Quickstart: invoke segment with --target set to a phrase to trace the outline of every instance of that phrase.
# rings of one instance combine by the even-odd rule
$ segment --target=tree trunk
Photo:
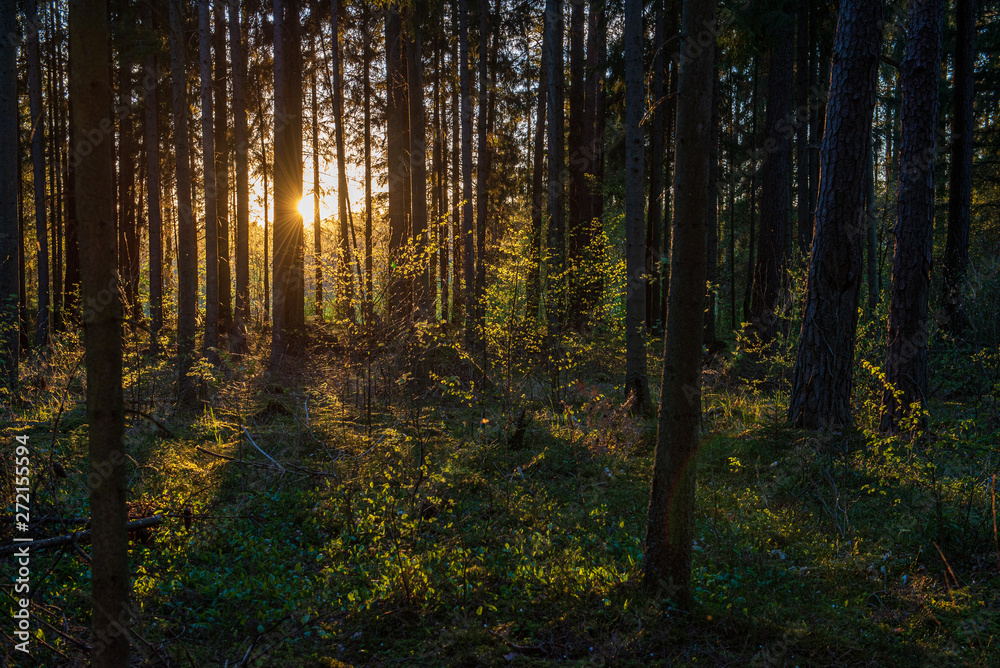
[[[713,74],[711,121],[709,151],[709,216],[707,222],[706,249],[706,270],[707,290],[704,329],[704,343],[714,348],[717,339],[716,330],[716,294],[718,287],[718,189],[720,119],[719,114],[719,71],[716,67]]]
[[[0,190],[0,322],[3,326],[0,330],[0,383],[13,393],[17,388],[20,348],[19,323],[19,280],[18,261],[20,241],[18,206],[19,187],[8,187],[19,182],[19,164],[17,76],[17,43],[4,38],[0,43],[0,183],[8,184]],[[0,0],[0,35],[16,34],[16,0]]]
[[[364,128],[365,199],[365,239],[366,323],[371,324],[374,313],[373,280],[373,268],[372,245],[373,241],[372,218],[372,194],[371,181],[372,177],[371,142],[371,88],[369,71],[372,57],[370,46],[370,19],[368,6],[364,5],[362,9],[363,13],[363,27],[364,35],[362,72]]]
[[[178,386],[177,391],[178,403],[182,405],[192,405],[195,399],[195,384],[190,372],[193,364],[197,307],[197,269],[198,259],[196,229],[192,207],[190,159],[188,140],[188,114],[187,86],[182,9],[182,0],[170,0],[170,27],[174,148],[176,170],[175,175],[177,191],[177,265],[178,281],[177,290]]]
[[[387,95],[386,121],[387,131],[389,245],[390,269],[389,274],[388,309],[389,319],[393,327],[399,326],[410,314],[409,304],[411,296],[403,279],[404,273],[402,266],[404,246],[408,230],[408,213],[407,198],[410,180],[408,156],[408,122],[407,77],[403,52],[402,22],[399,6],[393,3],[387,7],[385,15],[385,28]]]
[[[879,298],[879,281],[877,257],[877,245],[875,209],[875,171],[874,152],[871,133],[869,135],[867,152],[867,163],[865,178],[866,183],[865,202],[865,232],[866,236],[865,253],[867,289],[867,301],[869,312],[874,318]]]
[[[714,43],[703,47],[697,38],[714,20],[715,2],[684,0],[682,23],[682,40],[679,71],[674,181],[675,205],[672,235],[671,264],[660,410],[658,418],[658,431],[645,542],[644,579],[647,587],[661,589],[684,608],[691,604],[690,580],[694,526],[695,477],[701,400],[702,337],[706,271],[706,222],[709,217],[709,125],[703,121],[711,116],[714,58]]]
[[[927,367],[928,305],[933,243],[935,135],[938,107],[938,72],[940,65],[942,9],[942,0],[912,0],[909,9],[905,56],[901,68],[901,138],[899,160],[898,206],[889,311],[885,378],[887,385],[882,398],[881,430],[891,432],[902,428],[913,407],[926,408],[928,373]]]
[[[558,369],[559,365],[557,343],[561,328],[561,321],[565,314],[565,278],[563,274],[565,266],[565,249],[563,208],[564,190],[563,186],[564,152],[564,83],[563,60],[563,23],[562,0],[547,0],[545,15],[545,44],[548,49],[547,95],[548,191],[547,287],[546,312],[550,345],[549,361],[553,368],[553,390],[558,396]]]
[[[341,310],[353,323],[355,319],[354,306],[353,283],[350,266],[351,258],[349,236],[349,223],[347,201],[346,151],[343,115],[344,100],[342,76],[342,66],[340,62],[340,36],[338,0],[332,0],[332,25],[333,45],[331,63],[333,74],[334,102],[334,123],[337,146],[338,192],[338,213],[340,224],[340,244],[339,281]]]
[[[318,63],[314,62],[310,74],[312,151],[313,155],[312,165],[313,171],[313,221],[314,267],[314,314],[320,320],[324,319],[323,306],[322,236],[321,227],[320,200],[319,139],[319,118],[316,70]],[[315,59],[315,42],[313,42],[313,50]]]
[[[776,32],[769,57],[764,148],[763,181],[761,192],[761,210],[756,261],[754,266],[749,320],[751,324],[750,333],[764,342],[770,341],[776,332],[778,300],[784,278],[785,246],[789,215],[788,196],[791,179],[791,138],[794,132],[789,123],[789,115],[792,105],[793,59],[793,37],[791,29],[786,26]]]
[[[141,258],[137,226],[136,205],[137,186],[133,153],[134,139],[134,125],[130,113],[122,117],[119,124],[118,212],[118,228],[119,250],[118,264],[124,302],[123,311],[130,320],[129,329],[133,329],[143,316],[138,299],[138,285]],[[124,53],[119,53],[119,106],[130,110],[133,83],[131,65]]]
[[[33,168],[34,202],[36,227],[37,269],[37,312],[34,345],[40,348],[48,344],[50,303],[49,286],[49,259],[45,203],[46,199],[46,187],[44,145],[44,130],[42,102],[42,85],[38,38],[37,0],[25,0],[25,48],[28,65],[28,80],[31,127],[31,149]]]
[[[219,228],[217,199],[218,195],[215,166],[215,141],[213,121],[211,29],[209,0],[198,0],[201,102],[202,150],[204,190],[204,211],[206,262],[205,276],[206,282],[205,302],[206,306],[204,345],[204,353],[210,360],[217,361],[217,353],[213,350],[219,347]]]
[[[625,394],[633,398],[637,408],[642,408],[648,401],[645,317],[646,300],[644,198],[644,140],[641,122],[644,115],[645,93],[643,66],[642,0],[626,0],[624,36],[625,56],[625,155],[626,181],[625,192],[626,302],[625,329],[626,347]]]
[[[465,296],[465,318],[475,318],[477,312],[474,285],[473,217],[472,188],[472,119],[468,43],[468,10],[466,0],[459,0],[459,68],[461,112],[462,191],[463,195],[462,220],[463,273]],[[466,335],[468,347],[472,347],[472,328],[466,323]]]
[[[587,178],[590,186],[587,218],[590,224],[587,231],[587,241],[588,245],[598,237],[603,225],[604,183],[605,125],[607,111],[606,105],[605,74],[607,67],[607,25],[605,0],[590,0],[588,35],[588,60],[593,66],[589,75],[588,90],[593,100],[593,132],[591,146],[591,176]],[[590,311],[595,307],[601,298],[604,290],[604,273],[599,271],[589,277],[582,304],[583,310]],[[592,50],[595,57],[589,57]],[[585,107],[590,105],[585,100]]]
[[[532,180],[531,221],[529,259],[529,275],[527,281],[526,301],[528,318],[538,319],[539,299],[541,293],[540,276],[540,249],[543,215],[546,197],[544,188],[545,164],[545,119],[546,118],[548,51],[543,34],[538,77],[538,89],[536,107],[535,128],[532,163],[533,169]]]
[[[236,254],[236,286],[233,336],[231,340],[231,349],[238,354],[244,354],[248,351],[247,334],[250,317],[249,298],[249,166],[248,156],[249,144],[247,128],[246,101],[246,87],[247,71],[243,45],[240,0],[229,0],[229,21],[232,70],[233,104],[232,110],[234,130],[236,194]]]
[[[661,262],[666,253],[662,245],[663,211],[662,199],[663,191],[664,125],[665,98],[664,93],[664,52],[666,48],[664,41],[664,0],[656,0],[655,7],[652,71],[651,127],[649,193],[649,205],[647,215],[646,244],[646,272],[648,277],[646,289],[646,327],[649,332],[662,335],[663,322],[660,310],[662,282]]]
[[[146,160],[146,183],[148,210],[149,264],[149,300],[151,321],[150,334],[150,349],[156,353],[160,350],[159,339],[163,324],[163,267],[159,140],[157,87],[158,83],[158,59],[156,51],[152,51],[147,55],[145,65],[146,75],[143,80],[144,96],[144,144]],[[146,19],[153,30],[157,28],[153,3],[147,4]]]
[[[809,205],[809,128],[808,117],[810,101],[810,75],[811,69],[809,20],[810,2],[802,2],[797,13],[796,55],[796,108],[794,116],[794,124],[796,136],[797,208],[798,245],[800,254],[805,257],[809,251],[808,241],[811,237],[812,217]]]
[[[821,178],[809,269],[805,309],[797,354],[789,414],[794,426],[815,429],[834,429],[851,423],[850,401],[860,286],[862,278],[861,256],[867,137],[870,131],[876,84],[875,77],[879,59],[884,0],[843,0],[837,29],[822,151]]]
[[[458,47],[457,31],[458,33],[457,0],[451,2],[452,12],[452,25],[457,37],[452,41],[451,58],[452,70],[451,74],[452,84],[452,216],[451,224],[452,228],[453,267],[452,272],[452,317],[457,322],[462,320],[463,310],[463,298],[461,288],[461,281],[463,273],[464,251],[461,207],[462,185],[461,114]]]
[[[479,0],[480,29],[479,33],[478,124],[477,163],[476,243],[475,279],[476,325],[476,348],[481,351],[485,351],[485,280],[486,272],[485,243],[489,201],[488,178],[490,171],[492,153],[488,138],[488,125],[490,81],[488,75],[488,46],[490,35],[489,20],[490,0]]]
[[[407,55],[408,107],[410,132],[409,157],[411,216],[412,226],[412,238],[417,257],[419,271],[414,273],[413,302],[418,313],[424,318],[432,314],[433,306],[430,295],[430,269],[428,256],[429,246],[428,229],[426,155],[427,150],[423,86],[422,31],[420,24],[424,11],[418,1],[413,8],[409,20],[409,28],[406,40]]]
[[[947,236],[944,269],[944,303],[951,333],[961,336],[968,323],[964,308],[964,293],[968,260],[974,124],[973,111],[975,70],[976,0],[956,0],[956,18],[957,28],[953,80],[953,107],[950,185],[949,190]]]
[[[83,307],[90,472],[90,500],[92,549],[91,572],[93,648],[89,659],[95,668],[117,668],[129,665],[129,634],[122,628],[131,622],[128,603],[130,587],[128,556],[125,465],[126,461],[122,448],[124,410],[122,384],[122,313],[113,260],[117,246],[113,207],[113,161],[111,141],[97,141],[86,155],[81,154],[74,184],[79,225],[83,304],[100,306]],[[109,66],[109,39],[106,0],[71,0],[69,7],[70,50],[85,57],[72,58],[69,93],[74,100],[72,121],[78,136],[92,136],[108,121],[112,103]]]
[[[568,232],[568,246],[572,299],[576,300],[583,291],[583,255],[586,244],[586,216],[584,199],[587,193],[586,170],[589,162],[584,143],[585,103],[585,51],[584,28],[585,21],[584,0],[570,0],[569,43],[569,108],[567,142],[568,159],[567,163],[569,187],[567,228]],[[573,324],[578,329],[583,327],[586,313],[581,309],[574,309]]]
[[[224,6],[227,0],[214,0],[214,30],[213,41],[215,54],[215,67],[213,84],[215,123],[214,137],[215,143],[215,173],[217,193],[216,203],[217,211],[218,290],[219,308],[219,333],[225,337],[229,337],[233,329],[232,296],[232,276],[230,260],[230,211],[229,207],[230,191],[229,171],[230,149],[228,134],[228,111],[226,39],[226,24]]]

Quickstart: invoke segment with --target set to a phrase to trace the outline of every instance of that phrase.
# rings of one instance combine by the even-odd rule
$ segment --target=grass
[[[546,400],[539,379],[528,376],[483,394],[470,386],[453,354],[420,358],[420,346],[395,343],[392,351],[347,365],[328,355],[312,354],[310,363],[269,375],[261,371],[263,352],[218,371],[203,367],[207,409],[198,413],[174,412],[169,403],[169,360],[140,358],[139,345],[129,347],[130,401],[163,423],[170,435],[148,420],[131,414],[126,438],[132,509],[168,516],[148,539],[132,542],[135,647],[149,665],[233,666],[452,665],[879,665],[1000,665],[1000,559],[994,517],[998,420],[987,404],[970,417],[970,400],[953,393],[932,405],[929,433],[909,442],[865,432],[817,435],[786,426],[787,383],[744,381],[724,362],[707,375],[702,445],[698,462],[698,511],[693,576],[696,605],[684,611],[639,587],[655,423],[650,415],[633,415],[614,398],[614,360],[579,352],[578,373],[557,405]],[[26,402],[14,416],[30,436],[40,482],[34,513],[86,517],[86,434],[77,343],[70,341],[28,372]],[[79,550],[38,552],[33,565],[38,633],[31,665],[70,665],[86,656],[78,641],[88,642],[88,564]],[[63,464],[67,479],[49,474],[49,457]]]

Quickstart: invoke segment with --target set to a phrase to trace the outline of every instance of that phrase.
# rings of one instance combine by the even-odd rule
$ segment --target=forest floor
[[[264,372],[264,353],[201,368],[205,409],[188,413],[171,407],[170,360],[146,355],[134,341],[126,354],[128,401],[130,412],[126,437],[131,515],[164,514],[165,523],[132,541],[134,646],[142,665],[210,666],[479,665],[822,665],[839,666],[1000,665],[1000,549],[995,511],[1000,413],[995,359],[956,353],[935,366],[929,428],[912,439],[886,439],[866,430],[877,404],[877,378],[858,381],[858,430],[821,434],[791,430],[786,423],[788,350],[769,362],[752,362],[738,355],[713,360],[706,372],[693,577],[696,605],[684,610],[644,592],[639,583],[655,428],[655,410],[631,413],[615,389],[617,357],[580,357],[555,403],[543,375],[512,374],[483,393],[465,381],[447,345],[424,347],[418,365],[404,366],[396,349],[345,364],[343,348],[329,343],[277,372]],[[28,434],[38,472],[33,514],[86,518],[87,445],[80,346],[68,338],[28,369],[22,401],[5,436]],[[6,656],[15,665],[83,665],[89,620],[88,545],[35,553],[33,659]],[[37,525],[38,537],[63,533],[51,525]],[[659,381],[657,350],[650,351],[650,368]],[[68,477],[52,474],[57,462]]]

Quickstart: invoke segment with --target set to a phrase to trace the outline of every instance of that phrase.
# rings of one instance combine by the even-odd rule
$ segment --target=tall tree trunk
[[[228,68],[226,53],[226,23],[224,7],[227,0],[214,0],[214,33],[213,38],[215,65],[213,85],[215,122],[214,132],[217,223],[219,331],[222,336],[229,337],[233,329],[232,296],[232,276],[230,260],[230,189],[229,172],[230,150],[228,134],[228,94],[227,90]]]
[[[826,121],[826,96],[829,90],[832,47],[831,41],[825,32],[821,33],[823,18],[815,5],[810,13],[810,30],[814,34],[813,41],[819,43],[817,51],[818,69],[814,66],[811,71],[816,77],[815,89],[819,92],[819,99],[813,100],[810,106],[809,137],[809,187],[808,202],[810,218],[810,224],[804,229],[800,227],[800,247],[805,248],[807,256],[811,251],[815,224],[820,178],[820,166],[821,156],[819,148],[822,144]]]
[[[219,347],[219,242],[218,195],[215,166],[215,137],[214,133],[212,61],[211,44],[211,20],[209,0],[198,0],[201,103],[202,151],[204,189],[204,213],[206,260],[205,278],[206,282],[205,302],[206,306],[204,350],[209,359],[217,360],[217,354],[213,351]]]
[[[679,70],[674,181],[675,205],[672,235],[670,279],[660,409],[645,543],[644,580],[648,587],[660,589],[686,607],[692,602],[690,583],[694,526],[695,476],[701,401],[701,365],[706,266],[706,222],[709,217],[709,125],[703,121],[711,116],[714,58],[714,43],[703,47],[697,38],[714,20],[715,3],[701,0],[683,0],[682,41]]]
[[[662,334],[662,316],[660,312],[661,294],[661,261],[665,254],[662,244],[662,212],[664,141],[664,51],[666,47],[664,40],[664,0],[656,0],[655,4],[652,70],[651,75],[652,80],[649,197],[646,234],[646,272],[648,278],[646,288],[646,329],[651,332]]]
[[[64,311],[67,317],[78,320],[79,313],[80,267],[74,183],[75,183],[75,173],[79,163],[79,157],[76,151],[76,143],[75,128],[70,123],[67,135],[70,154],[67,159],[65,173],[66,188],[64,193],[65,201],[65,268],[63,289],[64,293]],[[67,115],[72,116],[73,102],[70,98],[67,102]]]
[[[108,261],[109,251],[113,259],[117,245],[113,208],[113,162],[111,142],[97,141],[89,153],[81,156],[74,183],[79,224],[83,304],[101,304],[101,308],[86,308],[83,316],[87,386],[87,414],[90,466],[90,499],[92,547],[91,584],[93,606],[92,629],[95,639],[90,659],[95,668],[117,668],[129,665],[129,633],[109,633],[130,623],[128,602],[130,586],[128,558],[125,463],[122,447],[124,409],[122,383],[122,309],[116,285],[115,263]],[[69,93],[75,101],[71,120],[78,136],[97,135],[111,114],[109,37],[106,0],[71,0],[69,7],[70,50],[85,57],[72,58]]]
[[[426,169],[426,137],[423,87],[422,30],[420,23],[424,11],[418,2],[413,6],[409,17],[406,43],[407,55],[408,107],[410,134],[409,152],[410,174],[410,191],[412,238],[420,271],[415,274],[413,286],[413,301],[417,312],[425,318],[431,314],[433,306],[430,300],[430,282],[428,254],[428,217],[426,191],[427,180]]]
[[[355,320],[353,300],[353,285],[350,268],[351,256],[349,238],[349,221],[347,207],[346,144],[345,146],[343,114],[344,101],[342,75],[342,66],[340,62],[340,37],[338,0],[332,0],[332,32],[334,41],[331,67],[333,71],[334,103],[334,121],[337,146],[338,189],[338,212],[340,223],[340,273],[339,282],[342,310],[351,321]]]
[[[626,304],[625,327],[626,351],[625,394],[632,396],[638,409],[648,403],[648,385],[646,352],[645,309],[646,303],[644,197],[644,140],[641,122],[644,115],[645,95],[643,64],[643,29],[641,0],[626,0],[624,36],[625,56],[625,151],[626,185],[625,190]]]
[[[372,55],[370,48],[370,17],[368,8],[366,4],[362,7],[364,36],[362,70],[364,130],[365,197],[365,253],[366,309],[365,313],[366,323],[371,324],[374,314],[372,245],[373,241],[372,218],[372,190],[371,186],[372,172],[371,141],[371,88],[369,71]]]
[[[163,267],[159,137],[157,84],[158,86],[158,59],[156,51],[152,51],[146,56],[144,84],[144,145],[146,160],[146,183],[148,210],[149,305],[151,318],[150,335],[150,349],[155,352],[159,351],[159,338],[163,324]],[[157,14],[152,1],[147,4],[145,17],[151,29],[157,30]]]
[[[310,75],[312,152],[313,156],[312,164],[313,172],[313,238],[315,267],[314,272],[314,293],[315,297],[314,314],[319,320],[323,320],[323,282],[322,259],[322,239],[320,205],[319,135],[319,119],[316,70],[318,64],[314,62]],[[315,44],[313,50],[315,58]]]
[[[750,302],[753,289],[753,280],[756,252],[756,219],[757,203],[756,199],[757,189],[757,145],[758,135],[757,131],[758,111],[758,62],[756,56],[753,60],[751,79],[752,79],[752,88],[750,105],[751,125],[751,130],[749,143],[750,147],[749,221],[748,228],[749,233],[746,280],[742,308],[744,321],[750,321]]]
[[[249,145],[247,127],[246,100],[246,88],[247,70],[243,44],[240,0],[229,0],[229,22],[232,69],[234,138],[235,147],[236,209],[236,284],[234,326],[234,335],[231,341],[232,350],[240,355],[247,352],[247,334],[250,317],[249,298],[249,167],[248,155]],[[265,278],[267,273],[265,260]]]
[[[468,10],[466,0],[459,0],[459,66],[461,113],[462,190],[463,194],[462,220],[463,272],[465,296],[465,318],[475,318],[477,313],[474,280],[473,220],[472,165],[472,118],[468,42]],[[468,347],[472,349],[473,335],[473,328],[466,323],[466,335]]]
[[[810,2],[801,2],[797,14],[796,53],[796,108],[794,116],[794,124],[796,136],[797,210],[798,245],[801,256],[807,256],[809,251],[807,241],[811,236],[812,217],[809,205],[809,128],[808,117],[810,101],[809,95],[811,66],[809,22]]]
[[[586,195],[586,170],[588,162],[584,144],[585,102],[585,38],[584,29],[585,21],[584,0],[570,0],[569,43],[569,107],[567,141],[568,160],[567,165],[569,186],[567,227],[568,233],[568,246],[572,299],[576,300],[583,290],[583,254],[586,243],[586,216],[584,199]],[[574,309],[573,324],[576,328],[583,328],[585,317],[584,309]]]
[[[884,12],[884,0],[843,0],[837,29],[825,131],[821,155],[821,179],[807,285],[806,301],[796,361],[789,414],[794,426],[815,429],[833,429],[851,423],[850,402],[860,287],[862,278],[861,255],[867,138],[871,127]]]
[[[867,301],[869,312],[874,317],[879,298],[879,281],[877,257],[877,245],[875,209],[875,172],[874,149],[872,139],[872,133],[869,133],[867,153],[867,163],[865,178],[866,182],[865,205],[865,232],[866,236],[865,253],[867,289]]]
[[[531,220],[529,259],[529,275],[527,281],[527,312],[530,319],[538,318],[539,298],[541,293],[540,276],[540,248],[543,216],[546,196],[544,188],[545,166],[545,140],[547,88],[548,51],[543,32],[542,45],[538,75],[538,89],[536,107],[535,128],[532,163],[533,169],[532,181]]]
[[[957,28],[953,80],[953,104],[954,114],[951,131],[952,136],[947,236],[944,269],[944,300],[949,328],[954,335],[962,335],[967,325],[967,317],[964,311],[964,293],[968,260],[974,124],[973,111],[975,70],[976,0],[956,0],[956,18]]]
[[[446,113],[442,80],[444,76],[443,36],[437,33],[435,41],[435,58],[437,75],[434,80],[435,113],[434,118],[434,145],[435,163],[434,170],[436,177],[434,226],[437,231],[437,246],[436,250],[438,257],[437,277],[440,286],[438,290],[442,320],[446,321],[450,320],[449,309],[449,283],[448,279],[449,257],[449,229],[447,212],[448,208],[447,172],[448,152],[445,129]],[[431,300],[435,297],[432,287]],[[432,286],[436,279],[432,274]]]
[[[455,33],[455,38],[452,42],[451,55],[452,103],[452,238],[453,257],[452,286],[451,290],[453,305],[452,316],[455,321],[461,321],[463,317],[463,297],[461,280],[463,275],[464,249],[461,206],[462,196],[462,184],[461,115],[460,90],[458,32],[459,21],[457,16],[458,0],[452,0],[452,28]]]
[[[37,268],[37,313],[34,343],[37,348],[48,344],[50,306],[49,283],[49,261],[46,213],[46,187],[44,145],[44,125],[43,121],[41,67],[39,53],[38,35],[37,0],[25,0],[25,48],[28,64],[28,81],[31,124],[31,149],[33,168],[34,201],[36,228]]]
[[[488,134],[490,81],[488,75],[488,47],[490,35],[489,19],[490,5],[489,0],[479,0],[480,28],[479,32],[478,87],[478,130],[477,153],[477,176],[475,280],[476,324],[475,336],[477,349],[485,352],[485,278],[486,274],[485,251],[486,232],[489,204],[489,194],[488,181],[492,154]]]
[[[0,382],[13,393],[17,388],[20,348],[19,323],[19,273],[18,261],[20,242],[18,206],[19,188],[9,186],[20,182],[19,147],[18,135],[19,121],[17,91],[17,45],[14,40],[2,39],[0,43],[0,182],[7,185],[0,190],[0,321],[3,325],[0,332]],[[0,0],[0,35],[16,35],[16,0]]]
[[[792,106],[793,60],[793,35],[789,26],[779,27],[774,36],[769,59],[764,148],[763,181],[761,193],[761,210],[756,261],[754,267],[750,312],[751,334],[766,342],[770,341],[776,333],[778,300],[784,278],[785,246],[789,217],[788,196],[791,180],[791,131],[789,116]]]
[[[134,125],[131,112],[121,117],[119,125],[118,211],[118,225],[119,251],[118,264],[124,300],[123,309],[130,321],[130,330],[141,320],[142,312],[138,297],[138,288],[141,257],[136,213],[137,185],[133,153],[134,139]],[[119,53],[119,108],[130,109],[133,83],[132,66],[125,54]]]
[[[603,210],[604,164],[606,107],[605,74],[607,67],[607,25],[605,0],[589,0],[588,35],[588,79],[585,109],[593,108],[593,118],[587,115],[588,128],[592,127],[589,162],[590,166],[587,179],[589,200],[586,214],[588,224],[586,241],[587,247],[597,238],[602,226]],[[601,298],[604,288],[604,273],[599,271],[589,276],[582,302],[583,311],[591,311]]]
[[[191,405],[195,399],[195,382],[190,373],[193,364],[197,307],[197,271],[198,257],[196,231],[192,205],[190,159],[188,128],[188,111],[185,47],[185,39],[183,31],[182,0],[169,0],[171,55],[173,124],[176,186],[177,190],[177,271],[178,275],[177,292],[178,384],[177,393],[179,405]]]
[[[388,301],[388,312],[393,327],[398,326],[410,315],[409,304],[410,298],[403,277],[403,251],[408,229],[408,213],[407,198],[410,180],[408,159],[406,154],[408,149],[408,120],[407,75],[403,53],[402,21],[398,4],[392,4],[386,8],[385,21],[387,95],[386,123],[387,131],[389,246],[390,263]]]
[[[548,194],[548,215],[546,312],[549,340],[555,344],[561,331],[560,322],[563,316],[565,251],[563,208],[564,190],[563,186],[564,152],[564,112],[563,27],[562,0],[547,0],[545,15],[545,44],[548,50],[547,94]],[[558,360],[550,359],[551,363],[558,369]]]
[[[940,65],[942,9],[942,0],[911,0],[907,25],[906,54],[901,67],[901,119],[902,123],[899,164],[898,204],[889,311],[885,378],[887,385],[882,398],[881,431],[894,431],[901,428],[912,406],[926,407],[928,384],[927,356],[929,291],[933,244],[935,136],[938,107],[938,72]]]

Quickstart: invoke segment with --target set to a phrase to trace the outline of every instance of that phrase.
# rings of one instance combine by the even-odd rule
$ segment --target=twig
[[[160,429],[166,436],[173,437],[171,430],[167,428],[164,424],[148,413],[134,409],[127,408],[124,412],[127,414],[135,415],[147,419]]]
[[[38,550],[77,542],[90,537],[90,529],[72,534],[36,541],[15,543],[0,548],[0,556],[11,554],[26,546],[33,550]],[[161,524],[163,520],[162,516],[158,515],[129,522],[126,526],[126,531],[132,531]]]
[[[242,428],[248,439],[251,444],[262,454],[266,457],[277,466],[284,472],[285,468],[257,445],[247,429],[244,425]]]
[[[272,465],[244,460],[229,456],[209,450],[201,446],[196,446],[196,450],[215,457],[236,463],[243,464],[268,470],[276,470]]]

